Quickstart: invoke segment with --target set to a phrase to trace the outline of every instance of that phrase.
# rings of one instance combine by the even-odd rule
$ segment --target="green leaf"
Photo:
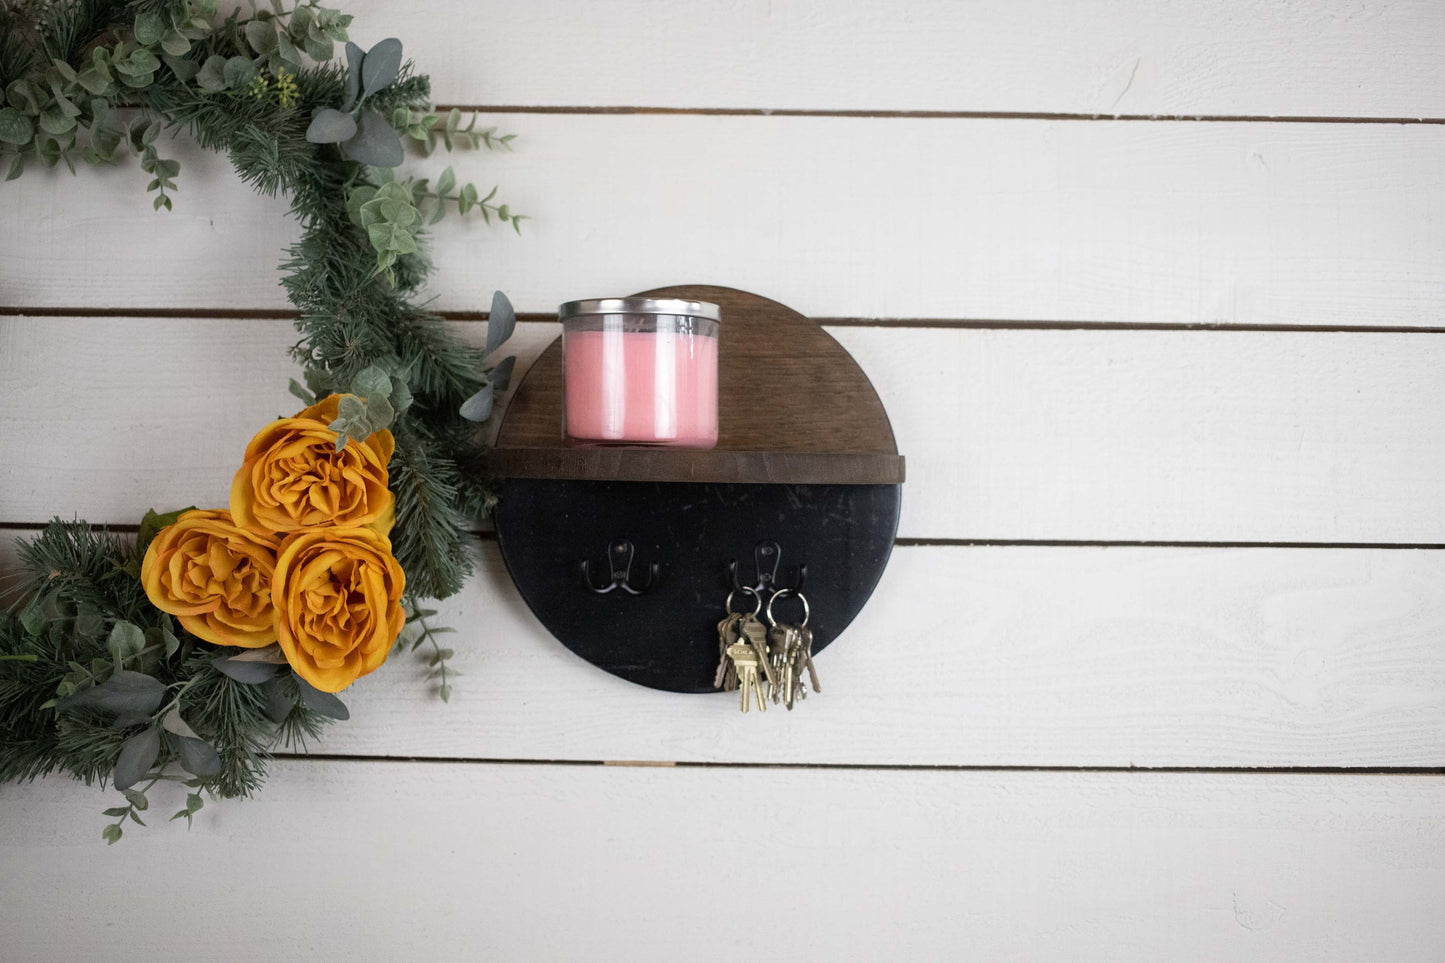
[[[397,38],[389,38],[381,41],[367,51],[362,64],[361,80],[363,89],[367,95],[373,94],[397,80],[402,60],[402,44]]]
[[[162,59],[181,83],[188,83],[196,78],[201,66],[189,59],[169,55],[165,55]]]
[[[102,834],[103,838],[108,845],[112,845],[120,839],[123,835],[121,827],[117,824],[111,824],[104,827]]]
[[[371,225],[368,231],[373,248],[380,252],[392,252],[396,254],[407,254],[417,251],[415,239],[409,231],[399,225],[384,222]]]
[[[516,356],[508,356],[496,365],[487,376],[489,381],[497,392],[506,391],[509,386],[516,360]]]
[[[39,124],[40,128],[48,133],[56,135],[64,134],[76,128],[76,120],[57,104],[53,104],[40,113]]]
[[[138,43],[148,46],[158,44],[162,38],[164,27],[160,14],[153,11],[147,11],[138,14],[135,19],[134,26],[135,39]]]
[[[439,690],[440,697],[444,703],[449,703],[452,693],[452,686],[448,684],[441,686]]]
[[[16,108],[6,107],[0,110],[0,142],[18,146],[22,146],[30,142],[33,135],[33,128],[29,119]]]
[[[227,59],[223,71],[223,77],[228,89],[240,89],[251,83],[255,76],[255,66],[249,58],[241,56],[234,56]]]
[[[98,70],[93,67],[87,67],[78,74],[77,82],[90,93],[98,95],[103,94],[110,87],[111,81]]]
[[[145,634],[141,628],[129,622],[119,621],[114,624],[107,641],[107,647],[116,666],[120,667],[127,661],[141,652],[145,647]]]
[[[298,687],[302,704],[313,712],[326,717],[343,721],[349,719],[349,711],[342,701],[333,694],[321,691],[293,672],[293,678]]]
[[[160,45],[165,54],[178,57],[184,56],[189,52],[191,45],[191,40],[178,30],[170,30],[161,38]]]
[[[126,789],[121,791],[132,808],[139,811],[148,811],[148,799],[144,793],[137,790]]]
[[[279,40],[274,21],[269,19],[265,20],[254,19],[247,22],[244,28],[244,32],[248,43],[257,54],[264,56],[268,55],[277,49]]]
[[[163,529],[175,523],[179,517],[187,512],[195,510],[195,505],[159,514],[153,509],[147,510],[139,527],[136,546],[138,555],[143,557],[151,543]]]
[[[366,204],[374,198],[378,191],[376,187],[365,185],[355,189],[348,195],[347,204],[348,215],[351,221],[358,226],[367,226],[367,222],[363,219],[362,211]]]
[[[201,777],[213,777],[221,772],[221,760],[215,749],[208,743],[198,738],[188,737],[178,737],[176,741],[180,764],[188,772]]]
[[[353,42],[347,41],[345,47],[348,66],[346,84],[346,95],[342,105],[342,110],[349,111],[355,104],[360,93],[361,75],[364,53],[360,47]]]
[[[124,790],[139,782],[150,770],[156,761],[160,750],[160,739],[158,730],[150,728],[131,736],[123,744],[112,777],[112,781],[116,789]]]
[[[103,811],[103,815],[114,818],[122,818],[128,815],[130,811],[130,807],[112,807]]]
[[[373,364],[363,369],[353,380],[351,388],[353,393],[369,401],[375,397],[385,398],[391,394],[391,379],[385,371],[380,366]]]
[[[206,59],[195,78],[197,85],[207,92],[219,92],[226,89],[225,70],[227,59],[219,55],[212,55]]]
[[[25,165],[25,155],[19,153],[13,159],[8,173],[6,177],[6,181],[14,180],[20,177],[23,173]]]
[[[289,381],[288,388],[290,392],[304,403],[308,407],[315,404],[317,400],[315,394],[310,391],[303,385],[294,378]]]
[[[265,701],[264,711],[268,719],[277,724],[283,723],[297,702],[297,697],[291,694],[282,677],[278,677],[267,682],[263,686]]]
[[[467,420],[480,423],[485,421],[490,417],[493,407],[493,387],[489,384],[485,384],[481,389],[464,401],[459,410],[460,416]]]
[[[288,663],[284,653],[278,644],[273,643],[265,646],[246,649],[240,653],[229,657],[232,662],[260,662],[275,665],[287,665]]]
[[[153,210],[158,211],[163,207],[168,211],[173,210],[172,201],[168,195],[162,194],[157,196],[153,204]]]
[[[503,292],[495,291],[488,319],[487,341],[484,351],[484,357],[491,354],[511,337],[515,329],[516,317],[513,307]]]
[[[263,683],[275,677],[280,670],[280,667],[269,663],[259,662],[237,661],[222,655],[214,658],[211,663],[215,669],[239,683],[251,685]]]
[[[350,115],[331,108],[323,108],[316,113],[309,126],[305,135],[307,141],[313,143],[337,143],[348,140],[357,134],[357,124]]]
[[[125,712],[152,713],[160,706],[166,691],[165,686],[154,678],[132,670],[120,669],[103,683],[61,699],[58,708],[62,713],[77,708],[87,708],[110,714],[117,714]]]
[[[404,152],[398,135],[382,115],[375,111],[366,111],[360,118],[357,134],[343,143],[343,150],[348,159],[374,167],[383,168],[394,168],[404,160]]]
[[[443,196],[448,194],[455,188],[456,182],[456,178],[452,167],[448,165],[438,179],[436,187],[436,193]]]
[[[178,710],[172,710],[164,716],[161,723],[164,730],[178,736],[193,739],[200,738],[182,716]]]

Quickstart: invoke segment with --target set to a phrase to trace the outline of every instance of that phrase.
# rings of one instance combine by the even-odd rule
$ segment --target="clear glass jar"
[[[559,306],[559,319],[563,325],[563,434],[574,445],[647,445],[708,449],[717,445],[719,307],[711,303],[672,299],[626,298],[573,301]]]

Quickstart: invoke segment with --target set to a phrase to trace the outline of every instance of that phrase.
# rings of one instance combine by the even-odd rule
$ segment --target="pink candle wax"
[[[567,437],[576,443],[622,443],[711,448],[717,443],[717,338],[664,331],[593,330],[568,332],[564,343],[565,411]]]

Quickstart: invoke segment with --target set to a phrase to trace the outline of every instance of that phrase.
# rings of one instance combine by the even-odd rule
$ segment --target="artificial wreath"
[[[305,380],[290,383],[305,409],[262,428],[244,449],[225,508],[148,513],[134,537],[59,519],[21,547],[20,582],[0,619],[0,781],[24,780],[59,771],[90,783],[110,781],[125,797],[102,834],[111,843],[150,806],[146,791],[162,780],[182,781],[190,791],[174,819],[192,820],[207,796],[248,796],[259,787],[274,749],[296,746],[348,712],[335,694],[397,652],[429,644],[432,682],[443,701],[452,695],[447,658],[421,600],[454,594],[472,568],[464,533],[496,501],[486,482],[477,423],[490,416],[494,391],[506,389],[513,360],[493,358],[515,323],[505,296],[494,297],[485,348],[460,343],[416,298],[430,267],[421,246],[423,231],[453,208],[518,227],[523,217],[446,171],[434,181],[396,174],[408,144],[426,156],[434,147],[508,149],[512,138],[430,109],[428,80],[403,61],[401,42],[389,38],[364,51],[346,37],[352,17],[309,0],[218,16],[213,0],[0,0],[0,169],[13,181],[30,165],[112,164],[125,147],[139,157],[157,210],[173,208],[179,164],[157,146],[162,129],[185,130],[204,148],[225,152],[244,181],[263,195],[285,194],[302,231],[280,268],[301,336],[293,351]],[[344,42],[345,65],[332,59]]]

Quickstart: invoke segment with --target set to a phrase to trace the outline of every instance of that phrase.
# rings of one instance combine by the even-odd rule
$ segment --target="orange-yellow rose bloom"
[[[276,612],[278,641],[291,667],[310,684],[325,692],[337,692],[383,664],[406,619],[400,602],[406,578],[386,538],[367,528],[339,528],[293,534],[282,542],[272,582],[272,600]]]
[[[140,574],[147,596],[156,607],[178,618],[183,627],[195,636],[216,644],[256,648],[277,641],[270,590],[279,539],[241,529],[233,523],[231,512],[194,510],[182,514],[176,522],[162,530],[147,548]]]
[[[351,438],[343,450],[335,450],[336,432],[326,427],[337,418],[340,395],[333,395],[289,418],[277,419],[255,435],[246,448],[243,464],[234,477],[229,504],[237,524],[254,532],[284,534],[329,527],[366,527],[386,536],[394,523],[394,498],[389,489],[387,467],[395,448],[391,431],[378,431],[363,441]]]

